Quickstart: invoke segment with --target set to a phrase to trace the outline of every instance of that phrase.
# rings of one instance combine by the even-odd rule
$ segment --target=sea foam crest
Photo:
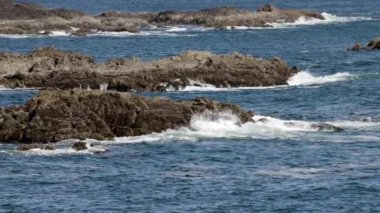
[[[341,23],[359,21],[371,20],[371,18],[363,17],[342,17],[334,15],[329,13],[324,12],[320,14],[324,17],[324,20],[319,19],[315,18],[311,18],[302,16],[297,20],[295,22],[277,23],[268,23],[268,25],[269,25],[276,28],[282,28],[298,26],[303,25],[315,25],[322,24]]]
[[[118,137],[111,140],[101,141],[90,139],[86,139],[88,150],[77,151],[68,146],[66,142],[62,142],[62,145],[57,145],[57,149],[53,151],[49,150],[33,149],[24,153],[28,154],[45,155],[85,154],[92,154],[106,151],[108,146],[118,144],[141,143],[161,143],[178,141],[189,142],[196,142],[203,139],[213,139],[217,138],[224,139],[232,138],[237,139],[258,139],[262,140],[281,139],[288,139],[297,141],[340,142],[357,142],[380,141],[380,136],[376,133],[380,132],[380,122],[370,121],[342,121],[326,122],[321,124],[329,124],[348,129],[351,133],[347,135],[345,132],[335,132],[331,128],[322,129],[318,126],[319,122],[304,121],[296,120],[285,120],[268,116],[254,115],[253,122],[249,122],[242,124],[238,116],[229,111],[224,112],[206,112],[194,115],[190,122],[190,126],[177,129],[171,129],[158,133],[154,133],[146,135],[129,137]],[[372,135],[361,133],[359,131],[372,131]]]
[[[316,85],[330,83],[340,81],[350,80],[354,78],[356,76],[346,72],[341,72],[330,75],[318,76],[314,76],[308,71],[301,71],[295,75],[290,78],[287,82],[289,86],[301,86]]]

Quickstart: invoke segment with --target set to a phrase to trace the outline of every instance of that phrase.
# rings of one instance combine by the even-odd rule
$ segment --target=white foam
[[[166,32],[203,32],[207,31],[214,30],[214,28],[208,27],[199,26],[195,25],[180,25],[178,26],[170,26],[163,28]],[[157,28],[156,28],[154,29],[159,29]]]
[[[287,83],[291,86],[301,86],[316,85],[330,83],[340,81],[350,80],[354,78],[355,76],[349,73],[345,72],[336,73],[331,75],[319,76],[314,76],[310,73],[307,71],[301,71],[295,75],[290,78]]]
[[[244,138],[267,139],[289,139],[301,141],[314,141],[337,142],[356,142],[379,141],[380,136],[364,134],[347,135],[343,132],[334,132],[333,129],[322,129],[318,126],[319,122],[292,120],[284,120],[266,116],[257,115],[253,117],[254,122],[249,122],[241,124],[238,118],[229,112],[217,113],[211,113],[207,113],[193,116],[189,127],[184,127],[176,130],[172,129],[160,133],[156,133],[143,136],[131,137],[124,137],[116,138],[111,142],[118,143],[130,143],[153,142],[180,141],[196,141],[207,138]],[[336,127],[344,128],[343,122],[336,123]],[[326,122],[326,124],[335,124],[332,122]],[[363,124],[363,128],[368,124]],[[378,128],[376,131],[380,131]]]
[[[345,129],[359,130],[366,131],[380,131],[380,122],[375,122],[370,120],[372,119],[368,119],[368,121],[341,121],[327,122],[330,124],[336,126],[338,126]]]
[[[70,33],[69,33],[65,31],[51,31],[49,34],[49,36],[70,36]]]
[[[36,35],[24,34],[0,34],[0,38],[3,38],[16,39],[29,38],[34,36]]]
[[[32,150],[20,153],[40,155],[92,154],[107,151],[106,146],[117,144],[146,143],[161,143],[178,141],[195,142],[204,139],[220,138],[221,139],[261,139],[265,140],[278,139],[288,139],[303,142],[307,141],[330,142],[367,142],[380,141],[380,136],[377,134],[371,135],[358,133],[350,134],[343,132],[334,132],[330,129],[321,129],[315,124],[321,124],[318,122],[291,120],[284,120],[267,116],[255,115],[253,118],[254,122],[249,122],[242,124],[239,118],[235,115],[228,111],[224,112],[213,112],[207,111],[201,114],[194,115],[191,120],[189,127],[184,127],[177,129],[171,129],[158,133],[154,133],[142,136],[126,137],[118,137],[111,140],[101,141],[90,139],[86,139],[88,150],[76,151],[66,144],[71,144],[78,140],[70,140],[57,145],[55,150],[32,149]],[[380,123],[370,122],[356,122],[341,121],[337,122],[325,122],[328,124],[333,124],[338,127],[350,127],[358,130],[364,129],[380,132]],[[289,173],[285,173],[281,170],[277,171],[269,171],[268,175],[288,176],[299,175],[303,176],[305,171],[294,169]],[[312,173],[319,172],[313,170],[306,170],[306,173]]]
[[[74,142],[76,142],[79,140],[67,140],[56,144],[56,146],[54,150],[47,150],[38,148],[29,150],[27,151],[18,151],[16,152],[28,155],[42,155],[46,156],[67,155],[73,155],[92,154],[99,153],[108,151],[107,150],[103,145],[96,144],[95,146],[92,142],[95,140],[90,140],[86,141],[86,144],[88,148],[85,150],[78,151],[74,149],[70,146],[68,146]]]
[[[291,77],[288,81],[287,80],[288,85],[265,86],[259,87],[224,87],[220,88],[215,86],[211,84],[203,83],[199,81],[189,80],[190,85],[179,89],[179,91],[189,92],[216,91],[225,91],[223,92],[229,91],[250,90],[254,90],[277,89],[285,89],[290,87],[288,86],[307,86],[318,85],[336,82],[341,81],[352,80],[357,76],[346,72],[341,72],[330,75],[320,76],[316,76],[312,75],[309,71],[302,71]],[[176,91],[175,88],[167,88],[167,91]]]
[[[320,14],[326,19],[323,20],[315,18],[303,17],[305,16],[300,17],[299,19],[294,22],[290,23],[269,23],[267,24],[275,28],[284,28],[297,26],[308,25],[328,24],[335,23],[340,23],[351,22],[360,21],[371,20],[371,18],[363,17],[342,17],[334,15],[329,13],[324,12]]]
[[[342,133],[334,133],[332,128],[322,129],[318,126],[319,122],[315,122],[294,120],[283,120],[267,116],[261,116],[257,115],[253,117],[254,122],[249,122],[241,124],[238,118],[229,112],[215,113],[208,112],[203,114],[193,116],[189,127],[185,127],[177,129],[170,129],[161,133],[155,133],[143,136],[129,137],[122,137],[116,138],[111,141],[106,141],[103,143],[131,143],[154,142],[181,141],[196,141],[207,138],[244,138],[267,139],[288,139],[306,141],[346,142],[374,141],[378,141],[380,137],[367,135],[355,135],[347,136]],[[336,127],[344,127],[338,125]]]
[[[282,177],[298,179],[308,179],[317,177],[321,175],[325,172],[324,169],[320,168],[302,168],[294,167],[296,168],[284,167],[278,167],[280,168],[266,169],[262,169],[255,172],[256,175],[270,176],[273,177]]]
[[[196,35],[179,34],[170,32],[160,31],[141,31],[139,32],[134,33],[128,32],[98,32],[91,34],[87,35],[90,36],[101,36],[120,37],[139,36],[166,36],[173,37],[184,36],[188,37],[190,36],[194,36]]]
[[[31,91],[40,90],[37,88],[31,88],[33,87],[29,88],[23,87],[17,88],[13,88],[5,87],[4,85],[0,85],[0,91]]]

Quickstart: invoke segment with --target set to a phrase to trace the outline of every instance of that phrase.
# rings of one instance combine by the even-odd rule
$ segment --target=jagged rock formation
[[[104,139],[119,136],[134,136],[147,134],[155,132],[160,132],[170,128],[176,129],[180,127],[189,126],[191,118],[194,114],[205,112],[223,112],[228,111],[238,116],[241,123],[252,121],[253,112],[248,112],[233,104],[221,103],[203,98],[199,98],[192,101],[174,101],[162,98],[148,99],[143,97],[133,96],[127,93],[91,91],[44,91],[36,97],[32,99],[23,107],[11,107],[0,109],[0,142],[7,142],[37,143],[56,142],[67,139],[83,139],[87,138]],[[24,151],[37,146],[33,145],[19,149]],[[83,144],[78,144],[74,149],[84,149]],[[46,149],[50,149],[49,145]]]
[[[266,27],[271,27],[268,23],[294,22],[301,17],[320,19],[325,19],[320,13],[301,10],[291,10],[279,9],[271,5],[266,5],[256,11],[252,11],[237,9],[230,7],[226,7],[187,12],[165,11],[157,13],[137,12],[138,13],[105,12],[97,16],[86,14],[82,12],[62,9],[47,9],[37,5],[26,3],[13,3],[13,1],[7,0],[2,2],[0,13],[0,34],[49,34],[53,31],[65,31],[70,34],[81,36],[98,32],[120,32],[124,31],[129,32],[135,32],[152,25],[158,26],[173,25],[200,25],[208,27],[223,28],[231,26]]]
[[[367,45],[368,46],[364,46],[364,47],[359,44],[355,44],[352,48],[346,49],[349,51],[353,51],[370,50],[376,50],[380,49],[380,37],[378,37],[370,41]]]
[[[123,91],[157,91],[178,90],[187,86],[199,86],[203,84],[209,84],[219,87],[248,87],[282,85],[286,85],[289,78],[298,71],[297,68],[291,68],[282,60],[277,58],[271,59],[263,59],[239,54],[217,55],[207,52],[188,52],[181,55],[150,62],[144,62],[137,59],[122,59],[112,60],[102,64],[96,64],[91,57],[76,53],[61,51],[49,47],[34,51],[29,54],[24,55],[5,53],[0,53],[0,85],[12,88],[19,87],[30,87],[64,89],[82,88],[99,89],[102,84],[104,89]]]

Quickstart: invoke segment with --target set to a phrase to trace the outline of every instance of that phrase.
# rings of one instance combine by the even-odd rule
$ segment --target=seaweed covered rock
[[[221,103],[203,98],[199,98],[192,101],[177,101],[161,98],[150,99],[131,95],[127,93],[90,91],[45,91],[29,101],[24,107],[11,107],[2,109],[0,113],[0,142],[7,142],[38,143],[56,142],[68,139],[79,139],[92,138],[101,140],[118,136],[134,136],[143,135],[166,130],[189,126],[191,119],[193,115],[205,112],[223,112],[227,111],[234,114],[239,118],[241,123],[252,121],[253,112],[248,112],[233,104]],[[74,148],[79,150],[84,148],[82,144],[78,144]]]

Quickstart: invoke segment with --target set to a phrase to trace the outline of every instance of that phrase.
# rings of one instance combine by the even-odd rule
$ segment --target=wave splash
[[[50,150],[34,149],[21,153],[37,155],[45,155],[88,154],[107,152],[107,146],[119,144],[140,143],[160,143],[180,141],[187,142],[196,142],[205,139],[253,139],[266,140],[287,139],[297,141],[339,142],[357,142],[380,141],[380,135],[376,134],[380,132],[380,122],[370,121],[343,121],[327,122],[323,123],[297,120],[284,120],[267,116],[255,115],[253,118],[254,122],[249,122],[242,124],[239,118],[230,112],[205,112],[205,113],[194,115],[191,120],[189,127],[184,127],[177,129],[172,129],[159,133],[153,133],[148,135],[129,137],[118,137],[111,140],[103,141],[88,139],[86,141],[88,149],[79,152],[71,148],[70,144],[78,140],[69,140],[58,143],[55,150]],[[346,128],[351,131],[346,135],[346,130],[342,132],[336,132],[335,127],[340,128]],[[371,137],[366,131],[371,131],[375,133]],[[357,131],[365,131],[364,135]]]
[[[323,122],[325,123],[307,121],[293,120],[284,120],[267,116],[255,115],[253,118],[254,122],[249,122],[241,124],[239,119],[234,115],[229,112],[221,112],[219,113],[208,113],[193,116],[189,127],[184,127],[177,130],[171,129],[161,133],[155,133],[143,136],[127,137],[122,137],[116,138],[111,142],[116,143],[130,143],[153,142],[178,141],[198,141],[202,139],[213,138],[232,138],[237,139],[241,138],[267,139],[288,139],[306,141],[349,142],[371,141],[380,139],[378,136],[361,135],[360,133],[356,135],[345,135],[345,132],[339,132],[340,128],[347,128],[356,133],[363,130],[380,132],[380,122],[334,121],[336,122]]]
[[[194,80],[189,80],[190,85],[179,89],[179,91],[184,92],[201,92],[212,91],[216,92],[221,91],[225,92],[229,91],[250,90],[254,90],[277,89],[285,89],[294,86],[306,86],[319,85],[343,81],[352,80],[358,76],[351,74],[347,72],[339,72],[334,74],[321,76],[316,76],[312,75],[309,71],[302,71],[291,77],[287,82],[287,85],[264,86],[260,87],[228,87],[220,88],[213,85]],[[177,91],[173,88],[168,88],[169,93]]]
[[[340,81],[350,80],[354,78],[355,76],[349,73],[345,72],[341,72],[330,75],[320,76],[313,76],[310,72],[306,71],[302,71],[291,77],[287,82],[289,86],[303,86],[316,85],[330,83]]]
[[[360,21],[372,20],[371,18],[363,17],[342,17],[334,15],[329,13],[324,12],[320,14],[326,19],[323,20],[315,18],[311,18],[301,17],[293,23],[269,23],[267,24],[275,28],[283,28],[299,26],[306,25],[330,24],[335,23],[342,23]]]

